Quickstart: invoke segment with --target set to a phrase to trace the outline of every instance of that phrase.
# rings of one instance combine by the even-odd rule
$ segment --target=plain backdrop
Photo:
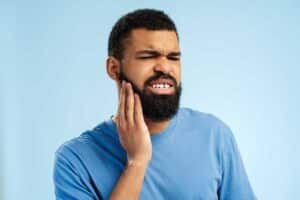
[[[107,39],[112,26],[120,16],[137,8],[161,8],[175,20],[179,31],[182,56],[182,77],[183,91],[181,105],[216,115],[231,127],[237,140],[252,186],[259,199],[272,200],[293,200],[297,198],[300,185],[300,161],[299,132],[300,94],[299,90],[300,60],[300,4],[298,0],[208,1],[141,1],[137,0],[127,1],[67,1],[35,1],[30,0],[21,2],[5,1],[0,2],[1,33],[0,132],[0,200],[47,200],[54,199],[54,191],[52,179],[54,152],[62,143],[88,129],[92,128],[115,113],[117,104],[117,94],[114,82],[109,79],[105,70],[105,61],[107,54]]]

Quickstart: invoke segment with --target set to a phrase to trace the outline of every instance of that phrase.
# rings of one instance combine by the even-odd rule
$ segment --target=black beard
[[[165,121],[170,119],[177,113],[179,106],[181,93],[182,89],[181,86],[181,82],[178,86],[176,79],[172,77],[161,72],[157,73],[153,76],[146,80],[144,84],[143,90],[141,90],[131,81],[127,77],[121,69],[119,76],[120,84],[124,80],[127,82],[131,83],[133,91],[138,94],[141,100],[142,107],[144,116],[154,122],[160,122]],[[149,85],[151,81],[159,79],[159,78],[170,79],[174,82],[175,93],[170,95],[158,95],[148,91],[145,88]]]

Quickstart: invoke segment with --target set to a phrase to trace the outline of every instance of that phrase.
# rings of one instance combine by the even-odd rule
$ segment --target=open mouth
[[[152,93],[159,94],[173,94],[175,90],[174,86],[174,82],[172,80],[168,79],[157,79],[159,80],[152,81],[147,87]]]

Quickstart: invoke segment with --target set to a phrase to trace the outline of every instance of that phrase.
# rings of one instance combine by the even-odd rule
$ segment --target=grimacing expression
[[[125,74],[121,71],[119,75],[119,79],[120,83],[124,80],[131,83],[134,92],[138,94],[140,96],[142,105],[143,111],[144,116],[151,120],[155,122],[159,122],[167,120],[171,118],[177,113],[179,106],[180,98],[182,89],[180,83],[178,87],[176,84],[175,92],[174,94],[170,94],[166,95],[155,94],[147,90],[147,86],[150,81],[151,80],[155,81],[163,78],[167,80],[167,78],[171,80],[171,77],[167,75],[161,74],[154,75],[154,76],[149,78],[145,83],[146,87],[145,86],[143,90],[141,90],[131,81],[127,78]]]
[[[132,31],[124,52],[124,56],[121,62],[119,77],[118,76],[119,81],[125,80],[131,83],[134,91],[140,96],[142,104],[144,117],[157,122],[167,120],[171,118],[177,113],[179,106],[181,92],[180,71],[180,53],[179,46],[176,34],[174,31],[161,30],[157,31],[151,31],[143,29],[136,29]]]

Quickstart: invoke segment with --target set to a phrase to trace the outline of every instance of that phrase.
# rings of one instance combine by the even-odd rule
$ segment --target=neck
[[[151,135],[154,135],[162,131],[166,128],[167,128],[168,124],[169,124],[170,120],[168,120],[160,122],[154,122],[150,120],[145,118],[145,122]]]

